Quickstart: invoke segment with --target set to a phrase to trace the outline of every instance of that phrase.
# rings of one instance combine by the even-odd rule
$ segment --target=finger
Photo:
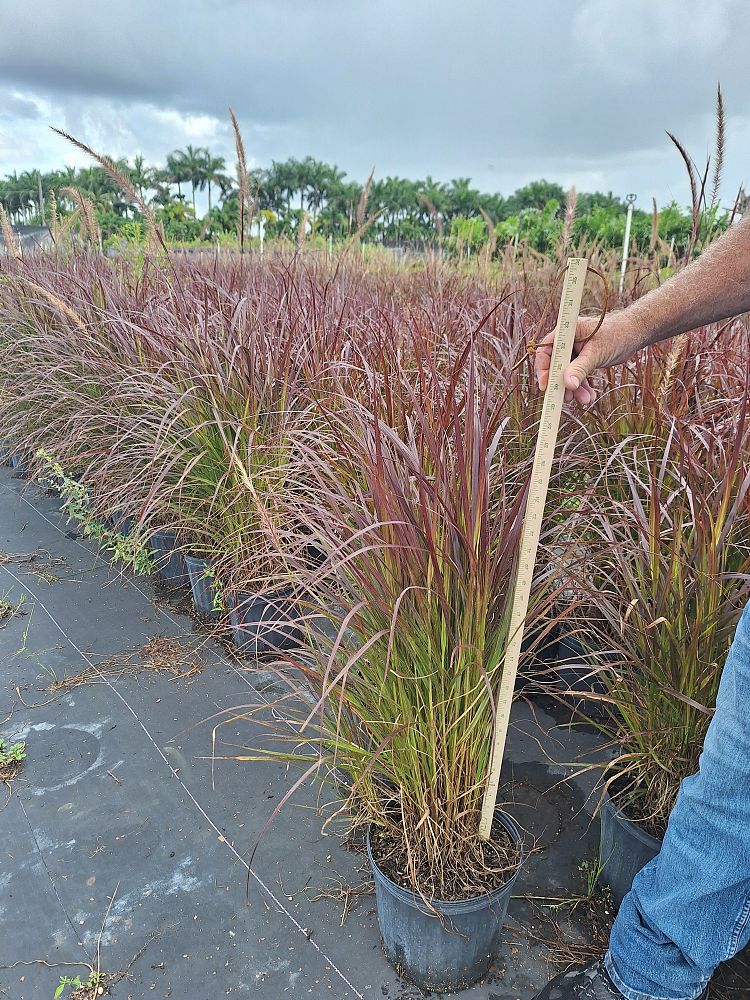
[[[575,392],[580,386],[587,382],[589,376],[599,367],[600,362],[595,351],[587,344],[565,369],[563,379],[566,386]]]
[[[572,401],[574,397],[574,392],[570,389],[566,387],[564,397],[564,403],[568,403]]]
[[[547,386],[549,377],[549,371],[551,360],[551,351],[546,348],[537,348],[535,356],[535,366],[537,379],[540,389],[545,390]]]
[[[595,395],[588,382],[584,382],[574,393],[574,397],[578,403],[585,407],[591,405]]]
[[[555,336],[557,332],[553,329],[544,336],[539,342],[539,346],[550,346],[554,344]]]

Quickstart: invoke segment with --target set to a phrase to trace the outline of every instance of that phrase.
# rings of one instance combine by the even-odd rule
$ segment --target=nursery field
[[[112,259],[84,249],[0,260],[0,770],[0,886],[0,997],[213,997],[225,995],[416,998],[449,988],[483,1000],[528,1000],[553,972],[599,954],[619,901],[639,867],[656,852],[681,780],[695,770],[731,637],[750,590],[748,339],[745,319],[693,332],[598,377],[596,405],[565,407],[540,546],[495,824],[489,844],[477,836],[505,650],[518,547],[542,401],[533,373],[535,343],[555,324],[559,263],[512,246],[504,256],[469,266],[279,248],[260,259],[232,253],[213,260],[142,251]],[[641,295],[663,277],[653,260],[632,266],[621,298],[613,259],[594,250],[582,310],[592,317]],[[715,995],[748,995],[741,962],[720,981]],[[492,931],[473,955],[471,918]]]
[[[152,584],[118,576],[83,539],[71,539],[54,500],[1,472],[0,535],[3,551],[26,555],[32,531],[38,550],[36,563],[7,562],[1,588],[11,601],[25,595],[23,610],[0,631],[3,664],[2,706],[15,709],[0,733],[27,742],[27,759],[0,818],[3,849],[0,959],[0,995],[27,1000],[51,997],[61,975],[89,977],[85,962],[115,977],[133,963],[128,976],[112,985],[113,997],[189,997],[201,1000],[222,996],[385,997],[413,1000],[423,994],[399,979],[380,949],[372,882],[363,853],[345,849],[343,830],[323,838],[316,790],[291,803],[255,856],[249,888],[246,863],[260,828],[291,784],[285,766],[217,763],[212,784],[210,717],[229,706],[274,699],[281,687],[270,670],[232,656],[225,646],[200,634],[191,618],[160,596],[155,605]],[[538,846],[511,905],[508,940],[487,982],[467,992],[470,997],[527,997],[545,978],[556,926],[524,893],[564,898],[586,890],[577,869],[580,859],[596,857],[596,830],[583,804],[588,786],[556,787],[564,770],[538,751],[541,741],[564,759],[582,754],[596,739],[568,732],[547,713],[519,704],[513,722],[508,776],[501,793]],[[177,655],[161,659],[184,672],[198,659],[203,669],[185,678],[143,664],[149,654],[131,655],[156,637],[174,639]],[[52,692],[53,676],[75,678],[92,665],[102,673]],[[82,963],[78,967],[6,966],[38,960]],[[246,726],[226,740],[235,743],[253,738]],[[114,891],[115,895],[97,953],[100,932]],[[120,673],[129,655],[134,668]]]

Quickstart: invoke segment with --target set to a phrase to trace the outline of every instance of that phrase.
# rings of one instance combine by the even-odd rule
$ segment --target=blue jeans
[[[717,966],[741,950],[750,941],[750,603],[742,614],[723,672],[715,714],[707,733],[698,773],[684,781],[671,816],[661,853],[636,876],[631,892],[624,899],[611,933],[609,951],[605,958],[606,970],[627,1000],[693,1000],[701,994]]]

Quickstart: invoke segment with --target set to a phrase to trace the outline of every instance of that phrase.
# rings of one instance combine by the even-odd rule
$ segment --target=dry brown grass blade
[[[0,764],[0,784],[8,784],[17,777],[22,765],[20,762],[12,762],[14,763]]]
[[[0,566],[7,566],[26,567],[25,571],[46,582],[53,582],[59,579],[52,571],[53,567],[66,566],[65,560],[61,557],[54,556],[46,550],[40,549],[33,552],[25,553],[11,553],[0,551]]]
[[[118,656],[112,657],[97,666],[89,666],[77,674],[55,680],[49,687],[50,692],[67,691],[89,683],[98,683],[110,676],[120,676],[127,672],[145,671],[170,674],[173,679],[190,679],[200,673],[204,665],[197,653],[202,643],[186,642],[180,637],[155,636],[141,647]]]
[[[305,887],[305,893],[311,902],[316,902],[324,899],[336,901],[342,904],[342,911],[339,926],[343,927],[349,914],[361,897],[373,896],[375,889],[374,881],[369,866],[355,870],[361,877],[361,881],[357,883],[347,882],[340,876],[328,877],[324,885],[316,889],[310,886]]]

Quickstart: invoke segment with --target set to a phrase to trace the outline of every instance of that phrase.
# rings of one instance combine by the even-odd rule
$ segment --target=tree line
[[[490,234],[500,243],[523,241],[542,253],[557,247],[565,225],[574,244],[580,238],[611,247],[622,244],[626,211],[625,201],[612,193],[578,193],[575,202],[575,216],[565,220],[568,193],[557,183],[537,179],[506,196],[478,191],[467,176],[443,182],[428,176],[421,181],[397,177],[369,178],[365,183],[350,178],[339,168],[308,156],[301,160],[291,158],[251,172],[249,179],[255,205],[255,235],[298,239],[303,225],[307,236],[341,241],[363,226],[362,239],[392,244],[447,242],[470,250],[485,245]],[[206,148],[189,146],[169,153],[164,166],[148,165],[142,156],[113,161],[162,223],[167,240],[188,242],[221,239],[237,232],[240,212],[237,183],[227,169],[226,161]],[[37,170],[14,172],[0,180],[0,202],[14,224],[49,224],[53,196],[56,211],[62,216],[74,212],[82,194],[93,206],[104,237],[112,239],[130,230],[143,218],[131,196],[100,166],[69,168],[42,173]],[[674,202],[662,208],[656,220],[659,236],[680,251],[690,240],[692,215]],[[655,232],[653,211],[634,210],[632,231],[636,246],[647,247]],[[206,192],[208,211],[200,217],[196,205],[196,192]]]

